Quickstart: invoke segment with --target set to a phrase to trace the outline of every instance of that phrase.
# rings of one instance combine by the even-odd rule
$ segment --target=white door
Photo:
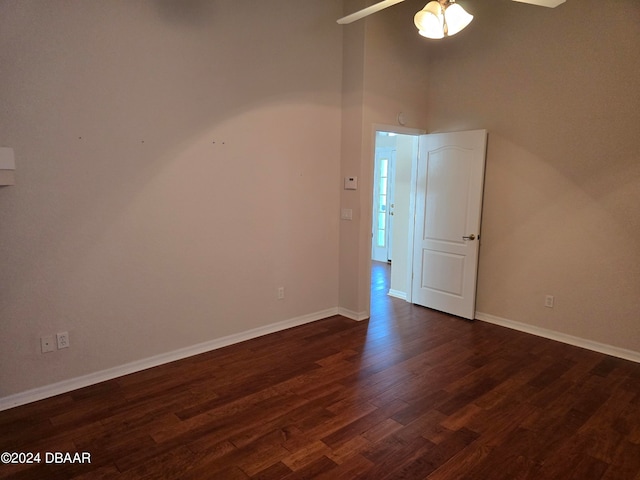
[[[391,246],[394,203],[393,205],[394,182],[393,174],[395,166],[395,158],[396,152],[395,148],[376,148],[375,159],[374,190],[373,215],[372,222],[372,260],[386,262],[392,260],[391,255]]]
[[[411,302],[472,320],[475,315],[476,286],[487,134],[486,130],[424,135],[420,136],[419,151],[415,176],[413,209],[414,213]]]

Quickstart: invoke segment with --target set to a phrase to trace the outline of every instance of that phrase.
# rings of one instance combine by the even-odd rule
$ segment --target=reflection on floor
[[[382,319],[393,320],[392,316],[401,313],[407,313],[413,306],[404,300],[392,297],[388,295],[390,287],[391,264],[384,262],[380,262],[372,261],[371,276],[371,316],[372,320]]]
[[[390,283],[391,263],[372,261],[371,276],[371,285],[372,305],[375,298],[375,303],[387,298],[387,294],[390,287]]]

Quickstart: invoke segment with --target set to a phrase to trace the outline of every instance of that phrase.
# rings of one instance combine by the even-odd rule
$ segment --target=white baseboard
[[[367,320],[370,315],[366,312],[355,312],[341,307],[320,311],[220,338],[97,372],[48,385],[5,397],[0,399],[0,411],[40,400],[129,374],[248,340],[333,316],[338,314],[357,321]],[[476,311],[475,319],[550,339],[635,362],[640,363],[640,352],[623,349],[550,330],[506,319]]]
[[[406,292],[390,289],[388,293],[388,295],[392,297],[401,299],[406,301],[407,299],[407,294]]]
[[[601,353],[635,362],[640,363],[640,352],[637,352],[573,336],[559,332],[538,327],[480,312],[476,312],[475,319],[479,320],[531,334]]]
[[[362,321],[368,319],[370,316],[368,312],[356,312],[342,307],[338,307],[338,314],[346,317],[356,321]]]
[[[151,357],[108,369],[66,380],[5,397],[0,399],[0,411],[40,400],[105,381],[189,357],[276,332],[333,316],[339,313],[338,307],[309,314],[231,335]]]

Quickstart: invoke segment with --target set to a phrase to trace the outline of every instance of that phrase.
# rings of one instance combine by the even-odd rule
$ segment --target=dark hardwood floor
[[[525,479],[640,480],[640,365],[477,321],[473,323],[387,297],[388,275],[386,264],[375,264],[372,279],[372,319],[360,323],[337,316],[106,382],[0,413],[0,452],[41,452],[42,463],[35,465],[0,465],[0,479],[142,479],[146,478],[219,479],[399,479],[462,480]],[[90,452],[91,464],[45,464],[45,452]]]

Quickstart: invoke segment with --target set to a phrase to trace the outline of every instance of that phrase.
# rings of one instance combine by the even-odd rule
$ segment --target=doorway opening
[[[409,283],[410,268],[408,251],[410,226],[409,221],[412,167],[417,156],[420,131],[413,132],[399,131],[392,128],[388,129],[383,127],[375,131],[374,163],[371,238],[371,262],[389,263],[391,269],[388,295],[406,300]]]
[[[371,230],[371,267],[379,266],[381,261],[390,265],[390,280],[387,295],[468,319],[475,319],[475,306],[487,134],[486,130],[439,133],[428,135],[391,129],[377,128],[375,132],[373,171]],[[368,273],[373,277],[373,267]]]

